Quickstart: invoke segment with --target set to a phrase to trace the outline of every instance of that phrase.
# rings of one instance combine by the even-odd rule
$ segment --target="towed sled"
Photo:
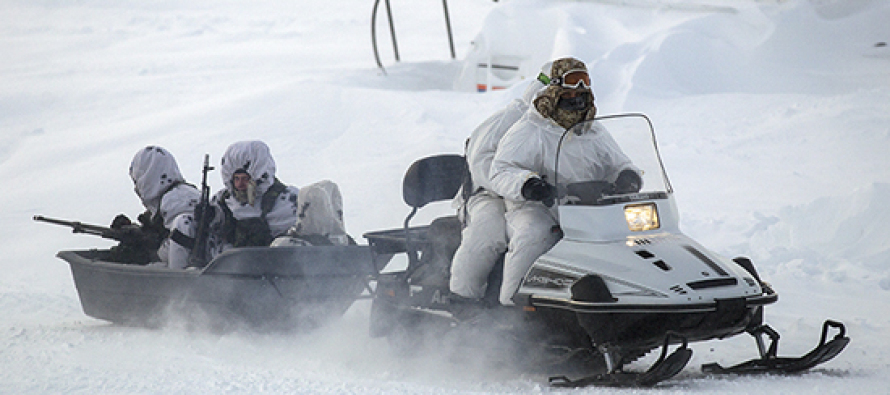
[[[216,330],[243,328],[258,330],[309,330],[343,314],[366,288],[367,276],[373,272],[370,266],[371,257],[367,246],[301,246],[297,247],[248,247],[225,251],[201,270],[182,270],[160,267],[125,264],[104,260],[108,250],[60,251],[57,256],[69,263],[84,313],[89,316],[119,324],[155,327],[180,320],[186,325],[203,326]]]
[[[764,307],[778,301],[778,294],[760,278],[752,262],[741,256],[730,260],[707,249],[678,230],[679,216],[672,190],[659,155],[651,122],[644,114],[625,114],[597,118],[642,173],[643,188],[635,193],[615,194],[610,184],[597,180],[566,185],[556,179],[558,223],[564,237],[532,264],[514,298],[516,306],[504,307],[497,302],[500,268],[493,270],[485,298],[469,302],[448,292],[449,263],[460,241],[460,223],[456,217],[441,217],[424,226],[409,225],[418,210],[432,202],[453,199],[466,176],[466,163],[461,155],[439,155],[418,160],[407,170],[403,183],[403,199],[412,209],[401,228],[365,233],[377,266],[387,269],[378,275],[370,316],[371,337],[385,337],[401,351],[412,351],[431,339],[447,345],[479,349],[508,338],[512,346],[495,348],[509,361],[524,361],[533,367],[566,374],[551,377],[550,385],[564,387],[592,385],[619,386],[652,386],[679,373],[693,355],[688,343],[725,338],[748,332],[754,339],[761,357],[729,368],[710,363],[702,368],[707,373],[791,373],[805,370],[838,356],[849,341],[842,323],[826,320],[818,346],[802,357],[778,357],[778,333],[763,322]],[[655,349],[661,354],[649,369],[643,372],[624,371],[624,367]],[[406,254],[407,264],[393,270],[384,267],[395,254]],[[450,343],[442,343],[450,337],[457,339]]]
[[[144,265],[115,261],[110,250],[97,249],[59,252],[57,256],[69,263],[80,301],[86,315],[117,324],[154,327],[170,323],[216,330],[246,329],[257,330],[310,330],[342,315],[367,288],[368,276],[374,273],[369,246],[350,245],[346,246],[304,246],[248,247],[227,250],[199,269],[178,270],[150,264]],[[88,233],[116,239],[112,229],[97,226],[51,219],[37,216],[36,220],[72,226],[76,233]]]

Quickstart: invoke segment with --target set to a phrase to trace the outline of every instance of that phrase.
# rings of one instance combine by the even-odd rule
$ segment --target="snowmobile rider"
[[[547,251],[561,238],[554,203],[558,190],[550,183],[557,178],[554,167],[558,147],[560,156],[558,180],[560,184],[585,181],[605,181],[615,184],[615,188],[622,193],[639,190],[641,180],[637,170],[603,126],[597,122],[583,122],[592,120],[597,113],[586,64],[575,58],[562,58],[553,62],[549,75],[549,86],[539,92],[526,113],[505,135],[499,143],[491,168],[491,186],[494,192],[505,198],[507,231],[509,242],[499,300],[504,305],[513,305],[513,297],[534,260]],[[569,131],[559,148],[560,138]]]
[[[138,217],[141,233],[153,235],[142,240],[156,240],[141,246],[137,246],[122,244],[112,249],[113,259],[131,263],[139,263],[160,262],[171,267],[184,268],[188,257],[188,250],[172,239],[176,229],[187,229],[191,216],[200,197],[200,193],[195,186],[186,183],[172,154],[165,149],[157,146],[147,146],[136,153],[131,162],[129,173],[134,185],[135,192],[139,196],[146,211]],[[124,229],[136,227],[124,214],[116,217],[110,226],[114,229]]]
[[[506,208],[503,198],[491,190],[489,173],[498,143],[507,131],[527,110],[536,93],[544,87],[541,80],[537,79],[528,83],[522,95],[481,123],[472,133],[467,142],[466,154],[472,185],[469,195],[462,203],[460,212],[464,227],[461,233],[461,242],[452,259],[450,282],[450,291],[460,297],[473,301],[484,297],[489,274],[507,249],[507,234],[505,218]],[[541,68],[544,75],[548,75],[552,64],[548,62]]]

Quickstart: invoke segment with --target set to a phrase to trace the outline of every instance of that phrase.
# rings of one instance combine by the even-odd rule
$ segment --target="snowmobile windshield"
[[[604,116],[577,125],[565,133],[560,140],[555,169],[560,205],[604,205],[644,200],[667,198],[672,190],[661,161],[651,121],[644,114],[621,114]]]

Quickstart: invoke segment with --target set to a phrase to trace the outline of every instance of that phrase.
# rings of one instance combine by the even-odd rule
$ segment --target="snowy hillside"
[[[276,1],[144,1],[132,4],[101,0],[59,1],[9,0],[0,18],[0,178],[8,183],[0,199],[0,272],[0,394],[100,393],[367,393],[565,393],[546,386],[546,378],[500,368],[457,365],[439,354],[406,359],[392,354],[384,341],[367,337],[368,302],[360,301],[337,323],[316,333],[297,335],[215,334],[191,332],[177,326],[156,330],[113,326],[83,315],[67,264],[53,256],[59,250],[111,246],[110,242],[30,220],[35,213],[106,225],[118,212],[136,216],[142,209],[126,170],[135,151],[154,143],[172,151],[190,182],[198,182],[204,153],[216,163],[230,142],[261,138],[272,148],[281,181],[300,186],[325,178],[338,182],[344,195],[347,230],[359,240],[363,232],[399,226],[408,212],[400,197],[402,173],[414,159],[435,153],[462,151],[463,142],[475,126],[518,94],[515,88],[476,94],[474,65],[485,55],[507,56],[527,72],[556,57],[572,55],[589,63],[600,113],[644,112],[654,120],[665,165],[677,194],[683,232],[726,256],[749,255],[781,297],[767,312],[767,321],[783,335],[779,354],[798,355],[816,344],[823,319],[843,320],[853,341],[843,355],[807,374],[787,377],[710,378],[696,368],[706,362],[732,363],[755,357],[754,343],[747,336],[695,345],[693,359],[678,378],[662,384],[652,393],[885,393],[890,386],[890,207],[890,4],[880,0],[639,1],[455,0],[448,2],[458,59],[451,61],[440,2],[392,1],[402,63],[393,63],[383,18],[378,27],[386,76],[376,69],[370,42],[371,1],[303,2]],[[416,221],[452,212],[444,203]],[[583,389],[571,393],[626,393],[618,390]],[[215,192],[223,184],[215,173],[210,184]]]

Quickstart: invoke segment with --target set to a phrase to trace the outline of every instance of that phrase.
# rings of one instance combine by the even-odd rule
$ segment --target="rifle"
[[[201,197],[195,211],[195,220],[198,226],[196,230],[195,243],[189,255],[188,267],[204,267],[207,262],[207,242],[209,230],[209,223],[212,218],[207,218],[207,212],[210,207],[209,197],[210,189],[207,183],[207,174],[215,168],[209,165],[209,154],[205,154],[202,172]]]
[[[32,220],[58,225],[71,227],[74,233],[81,233],[94,235],[132,245],[144,245],[148,242],[152,242],[155,238],[144,233],[138,226],[126,227],[118,229],[96,225],[83,223],[78,221],[69,221],[41,216],[42,215],[34,215]]]

